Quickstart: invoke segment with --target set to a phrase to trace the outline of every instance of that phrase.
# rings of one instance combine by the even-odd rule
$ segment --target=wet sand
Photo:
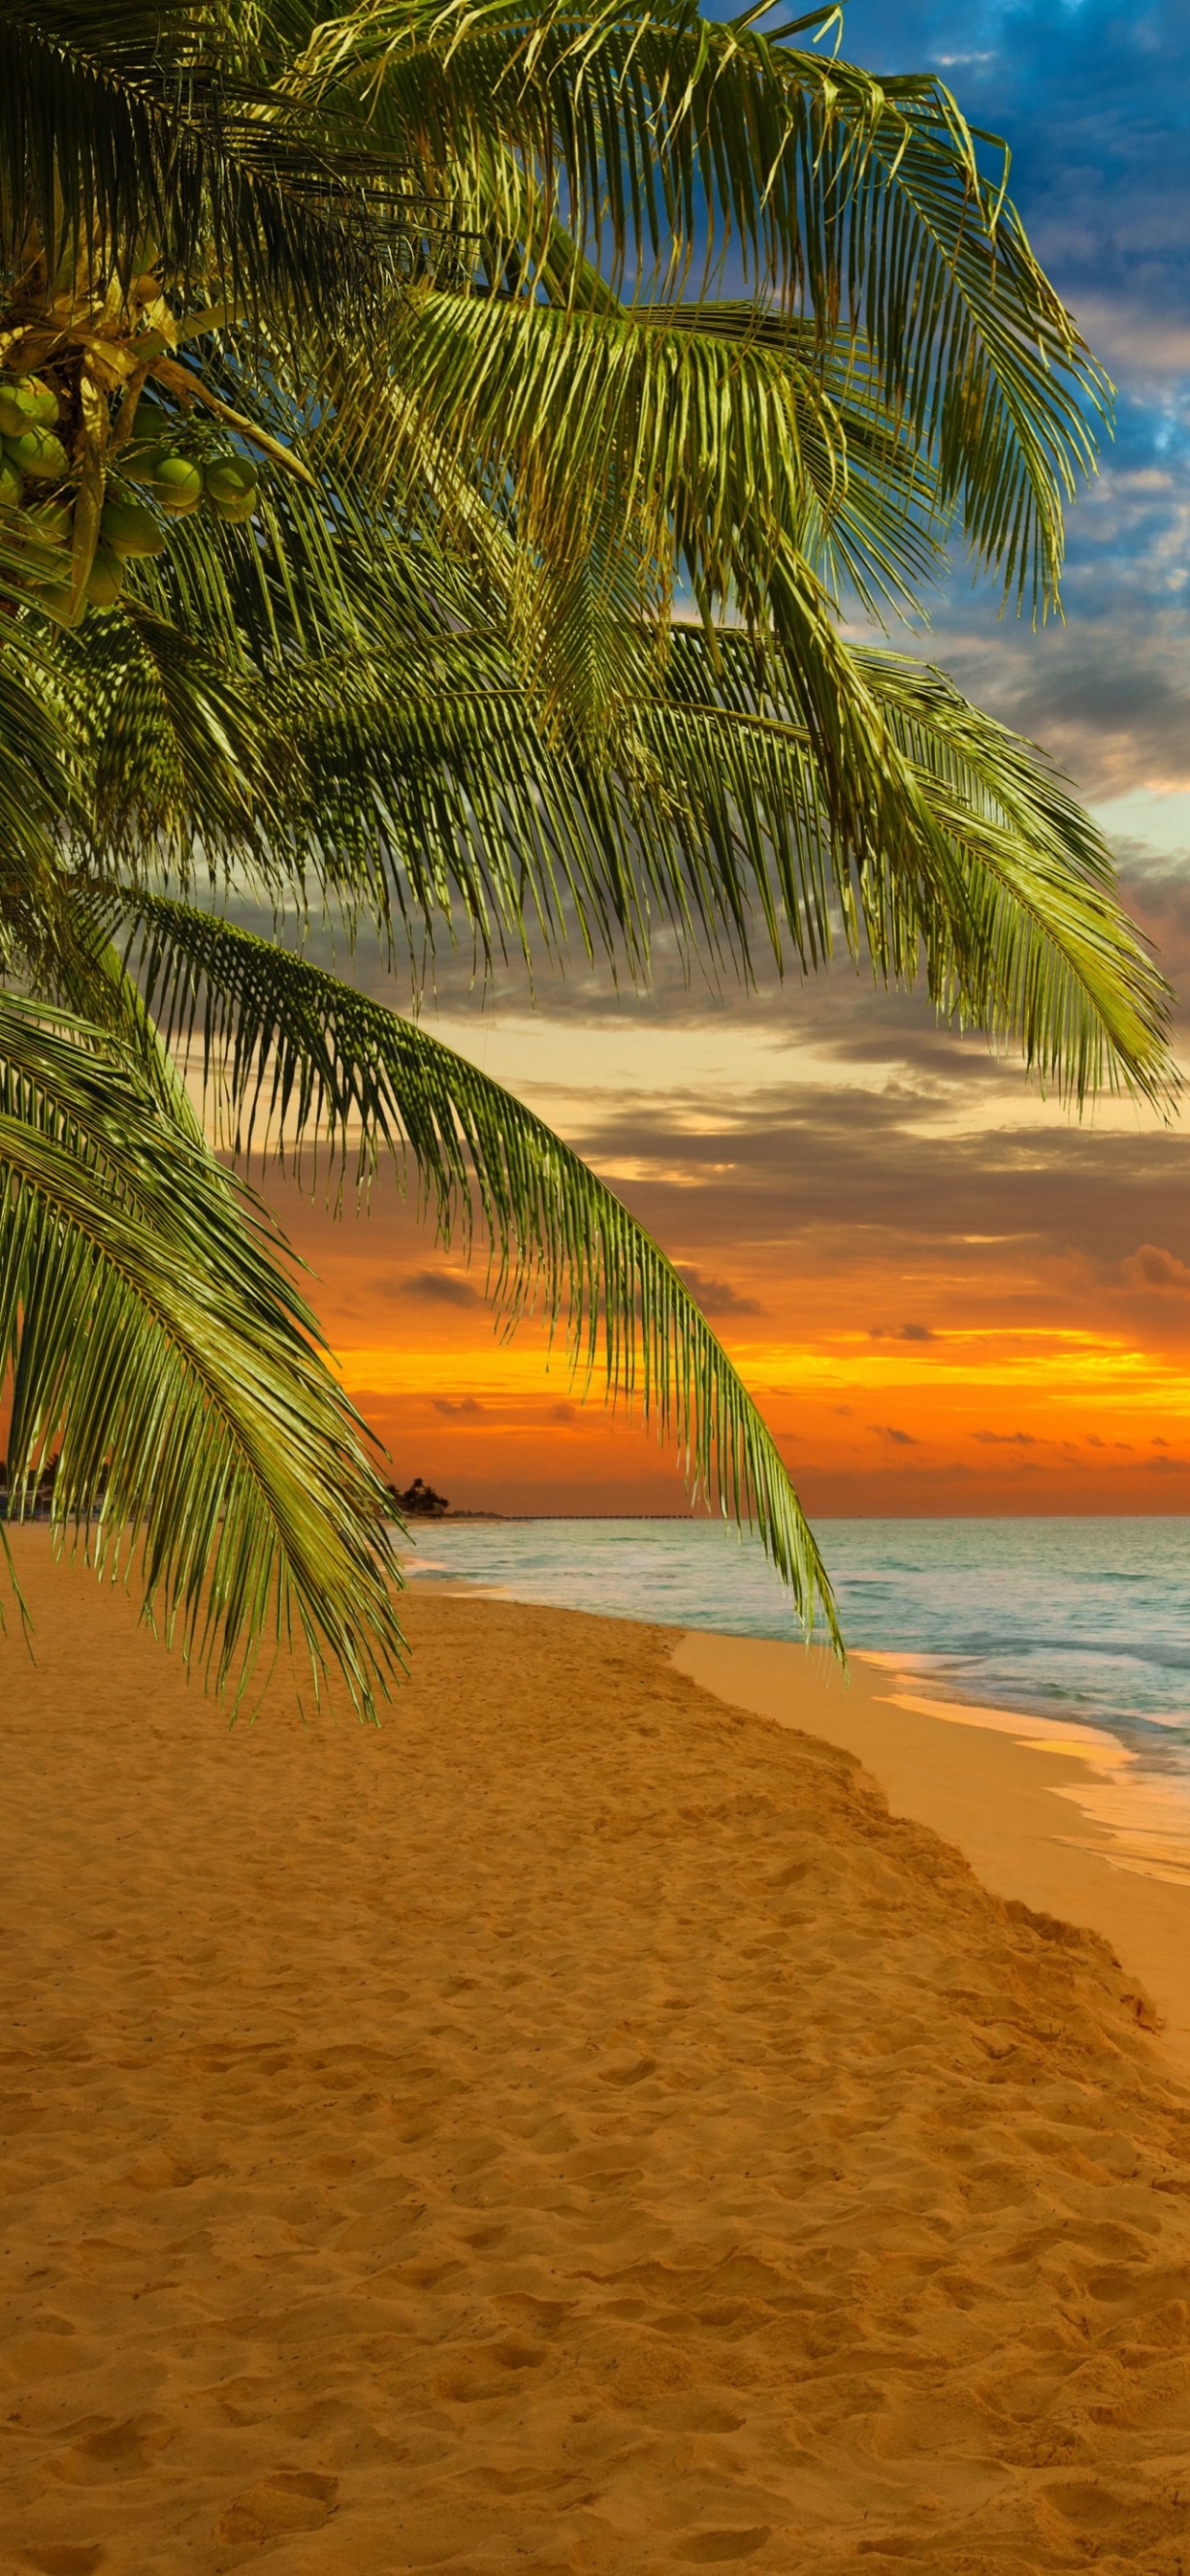
[[[54,1567],[37,1532],[16,1534],[39,1635],[35,1670],[12,1631],[1,1645],[4,2311],[0,2567],[62,2576],[204,2576],[257,2565],[271,2576],[381,2576],[416,2569],[622,2576],[739,2563],[774,2576],[896,2565],[952,2576],[1019,2576],[1091,2566],[1174,2576],[1190,2559],[1190,2087],[1138,2022],[1137,1980],[1101,1939],[1001,1900],[925,1824],[896,1818],[846,1750],[726,1706],[674,1667],[672,1633],[487,1600],[411,1598],[416,1675],[380,1732],[299,1720],[279,1678],[254,1728],[227,1724],[91,1579]],[[983,1738],[952,1726],[957,1766]]]

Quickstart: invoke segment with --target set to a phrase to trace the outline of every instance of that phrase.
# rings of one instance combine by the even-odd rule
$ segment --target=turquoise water
[[[1102,1518],[822,1521],[815,1528],[834,1582],[850,1646],[886,1653],[946,1696],[1105,1728],[1128,1744],[1147,1768],[1190,1777],[1190,1518]],[[797,1625],[758,1544],[714,1522],[574,1519],[422,1526],[409,1569],[421,1583],[465,1580],[519,1600],[752,1636],[796,1637]]]

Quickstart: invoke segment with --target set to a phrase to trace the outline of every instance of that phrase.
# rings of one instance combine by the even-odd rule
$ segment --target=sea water
[[[1100,1728],[1124,1743],[1146,1771],[1177,1775],[1190,1786],[1190,1519],[1174,1517],[822,1520],[814,1525],[837,1595],[848,1645],[886,1656],[930,1694]],[[788,1600],[757,1539],[710,1520],[572,1519],[415,1524],[407,1571],[425,1585],[462,1582],[518,1600],[741,1635],[792,1639],[801,1634]]]

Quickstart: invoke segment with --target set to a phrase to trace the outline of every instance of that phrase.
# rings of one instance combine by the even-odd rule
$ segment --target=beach
[[[675,1650],[677,1667],[716,1695],[777,1723],[796,1723],[859,1757],[898,1813],[927,1826],[960,1849],[984,1884],[1001,1897],[1099,1931],[1129,1968],[1156,2015],[1162,2051],[1190,2081],[1190,1798],[1183,1780],[1146,1775],[1116,1739],[1102,1730],[922,1696],[895,1669],[892,1658],[855,1655],[845,1676],[829,1655],[766,1640],[686,1633]]]
[[[52,1557],[40,1530],[11,1534],[37,1631],[31,1664],[10,1608],[0,1658],[4,1742],[4,2449],[0,2565],[56,2576],[204,2576],[257,2564],[280,2576],[387,2576],[416,2569],[631,2575],[738,2562],[780,2576],[886,2564],[967,2576],[1115,2567],[1176,2576],[1190,2561],[1190,2090],[1173,1934],[1188,1891],[1105,1858],[1112,1828],[1066,1796],[1082,1758],[896,1705],[894,1677],[857,1665],[849,1692],[813,1661],[757,1665],[753,1644],[455,1594],[408,1597],[413,1673],[377,1730],[297,1707],[292,1672],[274,1675],[253,1724],[228,1722],[115,1597]],[[1135,1931],[1113,1939],[1090,1910],[1090,1880],[1123,1889]]]

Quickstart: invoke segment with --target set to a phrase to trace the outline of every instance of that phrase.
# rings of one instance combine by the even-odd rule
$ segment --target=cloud
[[[943,665],[966,695],[1043,749],[1092,802],[1142,789],[1185,789],[1190,783],[1190,604],[1182,590],[1190,549],[1190,481],[1182,477],[1175,493],[1116,492],[1114,526],[1083,580],[1075,567],[1067,591],[1068,625],[1038,633],[1007,626],[982,632],[965,607],[961,623],[939,615],[929,657]]]
[[[879,1438],[897,1446],[919,1445],[913,1435],[901,1428],[889,1425],[870,1424],[868,1428]]]
[[[473,1396],[466,1396],[458,1399],[440,1397],[433,1400],[434,1410],[445,1416],[454,1417],[461,1416],[474,1417],[483,1415],[487,1408]]]
[[[891,1339],[913,1344],[922,1344],[934,1341],[937,1337],[934,1329],[920,1323],[908,1322],[896,1327],[873,1326],[869,1328],[869,1338],[873,1340]]]
[[[1146,1243],[1120,1265],[1122,1274],[1129,1285],[1135,1288],[1177,1293],[1183,1295],[1190,1294],[1190,1267],[1168,1251],[1158,1246]]]
[[[1123,1285],[1121,1264],[1141,1246],[1157,1246],[1190,1182],[1190,1136],[1184,1126],[1099,1127],[1067,1118],[1059,1108],[1015,1122],[1006,1085],[981,1113],[982,1083],[967,1084],[962,1050],[952,1072],[948,1038],[937,1051],[920,1032],[922,1076],[882,1087],[779,1082],[753,1094],[687,1093],[678,1101],[591,1098],[585,1130],[571,1138],[601,1168],[629,1169],[622,1193],[658,1239],[706,1245],[709,1272],[716,1248],[729,1245],[744,1278],[780,1277],[783,1304],[801,1263],[852,1270],[858,1262],[886,1262],[902,1272],[944,1252],[949,1280],[988,1277],[990,1237],[998,1267],[1035,1269],[1040,1261],[1084,1266],[1087,1284]]]
[[[849,1],[845,40],[847,55],[878,70],[904,72],[941,68],[971,121],[1007,138],[1012,151],[1011,186],[1035,247],[1083,324],[1111,312],[1173,331],[1186,319],[1180,278],[1190,205],[1190,179],[1181,145],[1190,79],[1190,31],[1183,8],[1120,10],[1117,0],[1080,0],[1080,5],[1056,7],[1048,0],[986,0],[956,17],[952,0]]]
[[[1101,472],[1069,511],[1064,598],[1069,625],[1033,637],[1007,620],[999,628],[991,581],[972,600],[958,547],[955,577],[933,616],[931,652],[972,694],[1050,750],[1088,796],[1185,781],[1190,771],[1187,683],[1190,678],[1190,317],[1184,248],[1190,231],[1190,163],[1183,142],[1190,111],[1190,19],[1184,6],[1124,12],[1115,0],[1088,0],[1057,8],[1048,0],[987,0],[966,13],[956,55],[954,0],[848,0],[845,40],[847,54],[878,69],[941,69],[971,121],[1005,137],[1012,151],[1011,190],[1039,257],[1118,387],[1114,441],[1100,433]]]
[[[707,1316],[728,1315],[760,1315],[764,1310],[756,1299],[739,1293],[727,1282],[711,1276],[690,1265],[679,1263],[675,1265],[689,1290]]]
[[[439,1303],[455,1307],[474,1307],[484,1303],[479,1293],[469,1281],[450,1271],[422,1270],[406,1276],[400,1284],[403,1293],[425,1302]]]
[[[1035,1436],[1019,1430],[1009,1435],[989,1430],[981,1430],[972,1434],[973,1439],[979,1443],[987,1445],[1004,1445],[1022,1447],[1032,1447],[1038,1445]]]
[[[1182,316],[1171,314],[1162,306],[1149,310],[1128,308],[1127,304],[1091,295],[1080,298],[1079,323],[1091,344],[1117,375],[1127,374],[1134,384],[1163,388],[1170,378],[1190,374],[1190,328]]]

